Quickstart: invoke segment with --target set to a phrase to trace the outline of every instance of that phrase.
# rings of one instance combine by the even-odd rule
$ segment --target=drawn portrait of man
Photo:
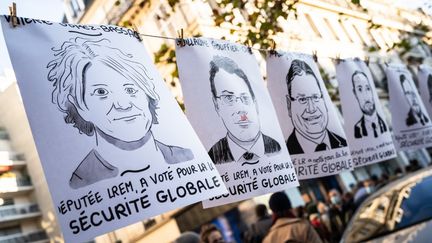
[[[292,62],[286,78],[288,94],[286,98],[287,101],[288,113],[292,121],[294,128],[286,142],[290,154],[300,154],[328,150],[345,147],[347,146],[346,140],[340,136],[328,130],[328,109],[323,96],[322,89],[316,76],[310,66],[306,62],[296,59]]]
[[[279,152],[281,148],[277,141],[261,132],[258,107],[255,96],[248,79],[246,75],[233,60],[227,57],[219,56],[214,56],[210,64],[210,84],[214,107],[218,115],[221,119],[227,131],[227,135],[214,144],[208,152],[215,164],[220,164],[232,162],[236,162],[241,163],[241,165],[258,163],[263,156],[271,156]]]
[[[387,126],[381,116],[377,112],[373,92],[371,85],[372,81],[368,79],[367,75],[363,72],[359,71],[355,71],[352,75],[351,79],[352,83],[354,96],[355,96],[362,113],[362,117],[354,126],[354,137],[357,139],[364,137],[372,136],[376,138],[381,134],[387,131]]]
[[[429,96],[429,103],[431,103],[432,105],[432,74],[429,74],[427,80],[427,84]]]
[[[411,126],[417,124],[425,125],[425,124],[429,122],[428,118],[422,110],[415,92],[415,87],[413,87],[413,83],[412,80],[408,80],[407,78],[408,77],[403,74],[402,73],[399,77],[403,93],[410,108],[408,112],[406,120],[406,124],[407,126]]]
[[[153,124],[158,124],[157,112],[159,97],[155,91],[153,81],[144,65],[134,60],[132,55],[111,46],[107,39],[95,39],[76,37],[64,42],[59,48],[52,48],[55,59],[48,63],[48,80],[53,84],[52,101],[64,115],[64,121],[78,129],[79,133],[96,138],[95,146],[83,159],[72,173],[69,183],[70,187],[74,189],[84,187],[105,179],[112,178],[130,173],[138,173],[149,169],[152,163],[159,161],[165,161],[168,165],[191,160],[195,157],[190,149],[167,145],[155,139],[151,130]]]

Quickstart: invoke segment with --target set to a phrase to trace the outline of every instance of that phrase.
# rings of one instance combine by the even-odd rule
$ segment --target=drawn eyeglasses
[[[299,103],[304,105],[305,104],[309,101],[307,100],[313,101],[311,102],[316,103],[320,101],[323,97],[322,95],[311,95],[313,96],[308,96],[304,97],[294,98],[290,97],[291,101],[298,101]]]
[[[238,96],[232,95],[219,95],[221,96],[216,96],[216,98],[220,98],[224,103],[230,106],[234,105],[235,101],[236,103],[238,99],[245,105],[250,105],[252,102],[252,97],[247,95],[242,95]]]

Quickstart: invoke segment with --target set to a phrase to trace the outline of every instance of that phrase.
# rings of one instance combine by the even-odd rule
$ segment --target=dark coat
[[[221,164],[231,162],[235,161],[234,160],[233,156],[229,147],[228,140],[229,139],[225,136],[212,146],[212,147],[208,152],[209,155],[215,164]],[[263,134],[262,133],[263,138],[265,153],[266,154],[270,154],[279,152],[281,148],[278,142],[272,138]]]
[[[296,130],[294,129],[290,136],[288,138],[286,142],[286,144],[290,154],[303,154],[304,152],[296,136],[295,132]],[[343,138],[333,133],[328,130],[326,130],[328,134],[330,145],[332,149],[346,147],[347,145],[346,140]]]
[[[422,112],[420,114],[420,120],[417,120],[414,110],[411,108],[408,113],[408,115],[406,119],[406,124],[407,126],[411,126],[420,122],[421,122],[422,125],[425,125],[429,120],[426,115]]]
[[[365,124],[365,118],[363,115],[362,118],[355,124],[354,129],[354,137],[357,138],[361,138],[364,136],[368,136],[368,132],[372,133],[373,135],[373,131],[368,131]],[[377,114],[378,120],[379,131],[381,134],[387,131],[387,127],[383,119]]]

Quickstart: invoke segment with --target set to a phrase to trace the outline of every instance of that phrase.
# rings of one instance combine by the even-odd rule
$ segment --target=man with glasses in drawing
[[[287,75],[286,79],[288,91],[287,102],[288,112],[293,124],[294,128],[286,142],[290,154],[301,154],[340,148],[347,146],[346,140],[327,129],[328,121],[328,111],[318,79],[311,68],[305,61],[295,59],[292,63]]]
[[[217,113],[221,119],[227,131],[227,135],[214,144],[208,153],[215,164],[220,164],[232,162],[239,162],[241,165],[258,163],[261,158],[273,155],[279,152],[281,148],[278,142],[272,138],[263,134],[260,129],[260,124],[257,105],[254,93],[249,82],[248,78],[235,62],[228,57],[214,56],[210,64],[210,83],[214,106]]]

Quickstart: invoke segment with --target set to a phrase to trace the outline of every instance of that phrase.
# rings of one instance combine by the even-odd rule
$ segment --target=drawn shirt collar
[[[227,135],[228,144],[234,159],[237,162],[243,159],[243,154],[247,152],[254,153],[258,158],[256,159],[263,157],[265,153],[263,137],[261,133],[260,133],[257,139],[254,144],[253,144],[249,150],[244,148],[233,141],[229,135]]]
[[[323,143],[325,143],[326,144],[328,149],[331,149],[331,146],[330,141],[328,135],[328,131],[326,130],[323,138],[321,142],[317,141],[310,140],[301,135],[296,129],[296,136],[299,143],[305,154],[306,153],[311,153],[315,152],[315,150],[318,144]]]

